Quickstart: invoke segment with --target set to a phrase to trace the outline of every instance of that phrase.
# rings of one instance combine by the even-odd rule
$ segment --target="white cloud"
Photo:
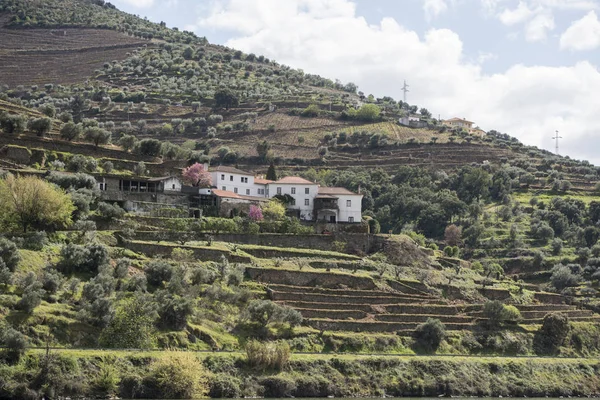
[[[514,9],[507,6],[508,0],[481,0],[483,8],[489,15],[495,15],[505,26],[524,25],[524,36],[527,41],[532,42],[538,42],[546,39],[549,32],[555,29],[554,12],[561,12],[567,10],[583,10],[588,11],[598,8],[598,0],[519,0],[518,4]]]
[[[524,22],[530,18],[533,14],[533,12],[526,3],[520,1],[517,7],[512,10],[507,8],[498,16],[500,20],[503,24],[508,26],[518,24]]]
[[[564,50],[581,51],[592,50],[600,46],[600,22],[595,11],[590,11],[589,13],[579,20],[573,22],[569,28],[561,35],[560,42],[560,48]]]
[[[423,0],[423,9],[425,13],[427,19],[430,20],[436,17],[448,9],[448,5],[446,0]]]
[[[527,23],[525,30],[525,37],[527,41],[532,42],[536,42],[545,40],[549,31],[554,30],[555,26],[554,18],[551,13],[540,13]]]
[[[455,32],[445,29],[431,29],[422,38],[415,32],[407,29],[391,18],[384,18],[377,24],[370,24],[357,13],[351,0],[285,0],[285,6],[267,7],[281,4],[281,0],[227,0],[198,22],[199,26],[235,31],[238,35],[227,42],[228,46],[266,56],[293,67],[324,76],[357,83],[362,91],[379,96],[389,95],[398,99],[402,97],[401,88],[404,78],[411,85],[410,102],[427,108],[443,117],[463,116],[475,121],[483,128],[507,132],[530,144],[552,149],[552,133],[557,129],[565,133],[565,149],[572,143],[581,143],[578,139],[592,137],[600,128],[596,107],[596,95],[600,90],[600,72],[588,62],[581,62],[568,67],[555,67],[515,65],[504,72],[491,75],[483,73],[480,65],[490,56],[483,53],[480,59],[472,61],[464,54],[462,41]],[[547,21],[537,21],[528,32],[530,39],[536,39],[547,33],[553,24]],[[581,156],[595,147],[589,140],[578,149],[570,148]],[[588,156],[600,162],[599,156],[593,153]]]

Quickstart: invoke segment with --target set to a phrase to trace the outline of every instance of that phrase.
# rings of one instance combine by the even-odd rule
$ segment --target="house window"
[[[265,189],[258,189],[257,192],[259,195],[264,195],[265,193]]]
[[[234,180],[234,176],[232,175],[230,175],[230,181],[233,181]]]
[[[293,187],[291,189],[291,194],[296,194],[296,189],[297,188]]]
[[[348,221],[349,223],[353,223],[354,221],[354,217],[348,217]]]
[[[246,195],[250,195],[250,189],[246,189]]]
[[[290,203],[291,206],[295,206],[296,204],[296,200],[294,199],[292,199]]]
[[[305,199],[304,204],[306,205],[304,206],[309,206],[310,204],[310,199]]]
[[[172,184],[172,188],[173,190],[177,187],[176,186],[175,184]]]
[[[221,180],[225,180],[225,174],[221,174]]]
[[[347,207],[351,207],[351,200],[348,200],[346,201]]]
[[[226,186],[222,186],[222,190],[225,191],[226,191]]]
[[[277,195],[281,195],[282,193],[282,189],[281,187],[277,187]]]
[[[305,188],[305,194],[310,194],[310,188]]]
[[[238,188],[234,188],[234,193],[238,194],[236,193],[238,193]]]
[[[246,177],[241,177],[241,182],[244,183],[248,183],[248,178]]]

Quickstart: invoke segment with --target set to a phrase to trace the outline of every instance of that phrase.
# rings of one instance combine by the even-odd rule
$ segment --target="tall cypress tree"
[[[275,169],[275,167],[273,163],[271,163],[269,167],[267,172],[266,179],[274,181],[278,180],[277,173]]]

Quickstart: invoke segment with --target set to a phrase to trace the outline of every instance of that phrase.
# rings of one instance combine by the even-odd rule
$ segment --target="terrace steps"
[[[335,295],[352,296],[365,298],[378,297],[392,297],[403,298],[426,299],[430,299],[432,296],[424,294],[421,292],[413,293],[414,288],[406,287],[406,292],[402,292],[402,287],[398,290],[393,291],[371,290],[349,289],[333,289],[310,286],[299,286],[276,284],[272,284],[268,286],[273,292],[288,293],[295,293],[299,292],[308,293],[312,293],[328,295]]]
[[[407,302],[419,302],[429,299],[427,298],[408,296],[392,296],[386,295],[365,297],[350,295],[334,295],[317,293],[295,292],[282,292],[272,291],[270,294],[272,300],[279,301],[301,301],[340,304],[364,304],[365,302],[369,304],[379,304],[383,305],[394,304],[401,304]]]

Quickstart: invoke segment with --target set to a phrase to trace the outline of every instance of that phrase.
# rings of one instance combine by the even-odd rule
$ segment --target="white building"
[[[239,169],[227,166],[219,166],[210,170],[212,185],[219,190],[227,191],[242,195],[251,196],[260,196],[258,193],[258,188],[255,184],[253,174]]]
[[[347,222],[352,223],[357,222],[361,222],[362,218],[362,201],[363,195],[354,193],[345,188],[337,187],[319,187],[317,196],[315,198],[315,207],[316,219],[320,221],[335,222]]]
[[[350,223],[360,223],[362,219],[362,199],[363,195],[354,193],[344,188],[336,187],[321,187],[315,183],[297,176],[288,176],[275,181],[254,177],[251,173],[230,167],[219,166],[210,171],[213,184],[213,194],[220,198],[235,198],[235,202],[250,202],[262,197],[268,199],[279,197],[286,200],[288,210],[294,210],[300,220],[311,221],[316,220],[331,223],[343,222]],[[230,192],[234,197],[226,195]]]
[[[276,196],[283,196],[288,195],[293,199],[288,205],[289,209],[297,210],[299,219],[304,220],[313,220],[314,204],[314,200],[318,192],[318,185],[301,177],[289,176],[267,184],[268,196],[266,197],[272,198]]]

